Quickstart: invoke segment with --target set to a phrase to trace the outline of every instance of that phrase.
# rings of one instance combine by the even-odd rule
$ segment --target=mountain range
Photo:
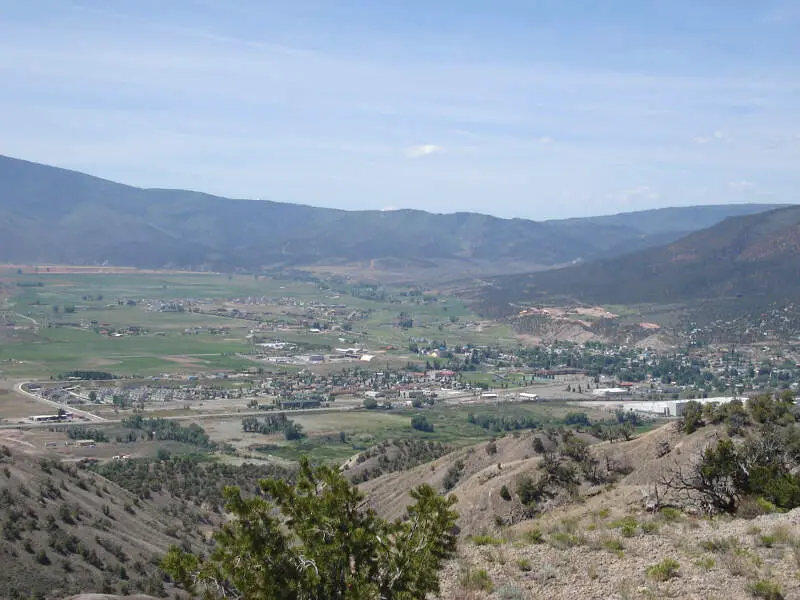
[[[732,299],[749,306],[764,306],[768,304],[796,302],[800,295],[800,206],[790,206],[756,214],[731,217],[709,228],[692,233],[663,247],[652,248],[607,260],[560,269],[522,275],[512,275],[495,278],[485,291],[484,298],[490,305],[525,303],[558,299],[607,304],[670,303],[712,299]]]
[[[526,272],[614,256],[674,241],[688,233],[713,225],[728,217],[756,213],[772,207],[759,204],[737,204],[660,209],[602,217],[537,222],[525,219],[504,219],[476,213],[435,214],[416,210],[376,211],[348,211],[258,200],[233,200],[185,190],[144,189],[116,183],[85,174],[0,155],[0,261],[16,263],[107,264],[155,268],[163,267],[222,270],[374,264],[394,266],[418,274],[446,265],[450,275]]]

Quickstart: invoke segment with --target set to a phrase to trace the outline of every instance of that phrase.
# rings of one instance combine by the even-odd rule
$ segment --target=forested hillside
[[[525,219],[503,219],[475,213],[437,214],[413,210],[381,211],[346,211],[266,201],[232,200],[184,190],[139,189],[71,171],[0,156],[0,261],[23,263],[111,264],[153,268],[172,267],[224,270],[347,264],[380,265],[383,260],[419,273],[445,264],[451,279],[463,274],[520,272],[623,253],[677,239],[683,233],[697,229],[731,215],[757,212],[768,208],[763,205],[733,205],[668,209],[600,218],[537,222]]]
[[[735,298],[744,307],[750,308],[795,301],[800,293],[800,207],[794,206],[753,215],[733,217],[702,231],[698,231],[664,247],[650,249],[611,260],[544,272],[495,278],[483,292],[482,301],[486,309],[508,307],[512,304],[543,301],[547,299],[574,300],[595,303],[621,304],[690,302],[705,299]]]

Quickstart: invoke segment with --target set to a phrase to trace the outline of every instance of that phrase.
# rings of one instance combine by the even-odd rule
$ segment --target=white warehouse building
[[[692,400],[664,400],[662,401],[589,401],[581,402],[580,405],[584,407],[605,408],[609,410],[621,409],[625,411],[633,410],[638,413],[644,413],[654,415],[672,417],[681,417],[686,404]],[[712,398],[702,398],[693,400],[702,404],[715,403],[724,404],[737,399],[745,402],[747,398],[741,397],[716,397]]]

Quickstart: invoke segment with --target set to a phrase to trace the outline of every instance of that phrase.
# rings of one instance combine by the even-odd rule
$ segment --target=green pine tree
[[[325,466],[313,467],[303,458],[295,486],[281,480],[262,480],[260,486],[266,497],[243,498],[238,487],[225,489],[226,509],[234,517],[215,534],[216,546],[206,561],[173,545],[162,562],[163,569],[193,596],[211,599],[237,597],[249,600],[417,600],[439,591],[438,574],[442,560],[455,551],[455,496],[442,497],[426,484],[411,491],[413,504],[407,508],[407,519],[390,522],[381,518],[365,506],[363,495],[335,469]]]

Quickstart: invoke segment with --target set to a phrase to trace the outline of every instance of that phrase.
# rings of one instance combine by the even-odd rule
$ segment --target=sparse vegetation
[[[609,538],[602,542],[603,548],[621,557],[624,553],[624,547],[623,543],[619,540],[613,538]]]
[[[462,587],[467,590],[482,591],[490,594],[493,591],[494,585],[488,573],[485,569],[472,569],[468,568],[462,572],[459,581]]]
[[[704,557],[700,559],[694,564],[700,568],[709,571],[716,566],[716,560],[712,557]]]
[[[458,482],[463,472],[465,465],[462,459],[458,459],[448,470],[446,473],[442,484],[445,490],[452,490]]]
[[[359,454],[355,466],[348,472],[356,471],[350,476],[353,483],[360,483],[387,473],[405,470],[424,463],[432,461],[451,452],[453,448],[449,445],[437,441],[416,439],[408,440],[388,440]],[[368,467],[363,465],[372,458],[376,459],[377,465]]]
[[[525,600],[529,597],[525,591],[518,586],[510,585],[506,585],[496,590],[496,596],[502,600]]]
[[[470,537],[470,541],[477,546],[481,546],[492,545],[496,546],[502,544],[502,540],[489,535],[478,535]]]
[[[142,459],[108,462],[90,467],[98,473],[140,497],[146,498],[157,492],[166,492],[177,498],[187,500],[198,506],[206,502],[214,510],[220,510],[224,501],[223,493],[225,486],[238,485],[248,493],[255,493],[258,488],[258,481],[265,476],[279,477],[289,479],[293,477],[292,471],[274,466],[260,466],[244,464],[240,466],[206,461],[203,456],[181,456],[158,461]]]
[[[577,546],[583,545],[585,541],[581,536],[574,534],[560,531],[552,533],[548,539],[548,543],[554,548],[559,549],[566,549]]]
[[[502,499],[506,501],[511,501],[512,497],[510,492],[508,488],[505,484],[503,484],[500,489],[499,494]]]
[[[766,580],[759,580],[748,585],[748,590],[753,597],[765,600],[783,600],[784,597],[780,586],[772,581]]]
[[[682,513],[678,510],[674,508],[670,507],[662,507],[659,511],[660,518],[667,522],[672,523],[680,521],[683,517]]]
[[[629,516],[617,521],[612,522],[609,526],[618,530],[623,537],[633,537],[636,533],[639,524],[635,518]]]
[[[680,566],[678,562],[668,557],[661,562],[648,567],[647,572],[648,577],[656,581],[666,581],[672,578],[678,577]]]
[[[716,553],[722,553],[732,551],[739,548],[739,543],[737,539],[733,537],[728,537],[724,538],[718,537],[705,540],[700,544],[704,550]]]
[[[770,535],[761,535],[759,538],[760,545],[761,545],[767,548],[772,548],[776,544],[777,540],[776,536]]]
[[[541,530],[537,528],[530,530],[525,533],[525,539],[530,543],[535,544],[539,544],[544,543],[544,536]]]

